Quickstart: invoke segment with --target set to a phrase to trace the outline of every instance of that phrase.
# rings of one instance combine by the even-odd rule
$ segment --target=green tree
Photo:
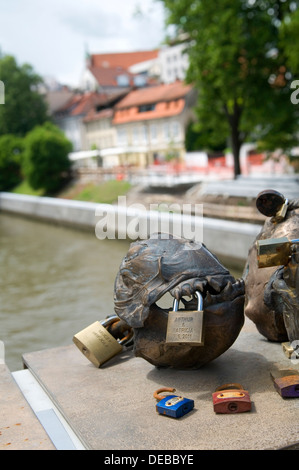
[[[196,109],[200,128],[202,132],[226,133],[229,137],[234,157],[235,177],[240,173],[239,153],[242,142],[254,138],[270,151],[277,145],[287,151],[297,142],[298,117],[296,109],[290,100],[290,84],[292,80],[292,68],[299,55],[294,51],[298,44],[299,29],[293,26],[298,23],[298,1],[262,0],[215,0],[211,2],[200,0],[160,0],[164,4],[168,23],[176,26],[177,32],[187,33],[189,40],[188,52],[190,65],[186,79],[198,89],[198,104]],[[292,42],[287,35],[292,31]],[[290,45],[293,41],[292,54]]]
[[[24,164],[24,173],[29,183],[33,189],[44,189],[46,193],[53,194],[62,187],[67,178],[71,163],[68,158],[68,154],[72,149],[72,145],[70,142],[58,128],[51,123],[45,123],[44,125],[36,127],[26,135],[25,141]]]
[[[0,80],[4,83],[5,89],[5,104],[0,105],[0,135],[7,134],[12,134],[20,136],[24,136],[28,132],[35,126],[43,123],[48,119],[47,112],[47,106],[43,96],[39,93],[38,88],[42,83],[41,77],[35,73],[32,67],[28,64],[18,65],[14,57],[7,55],[0,59]]]
[[[9,190],[18,184],[22,180],[21,167],[21,156],[24,149],[24,143],[22,138],[17,137],[13,135],[5,135],[0,137],[0,191],[5,191]]]
[[[299,20],[299,9],[295,9],[297,2],[294,2],[292,15],[286,14],[281,25],[281,32],[280,36],[281,42],[281,47],[283,47],[285,51],[287,60],[287,64],[291,69],[293,74],[298,78],[299,70],[299,65],[298,42]]]
[[[187,126],[186,130],[185,141],[185,147],[186,151],[192,151],[205,150],[208,152],[214,152],[223,151],[227,146],[226,138],[225,137],[225,133],[222,135],[220,131],[216,133],[213,130],[213,128],[207,129],[203,133],[201,130],[201,126],[196,122],[191,121]]]

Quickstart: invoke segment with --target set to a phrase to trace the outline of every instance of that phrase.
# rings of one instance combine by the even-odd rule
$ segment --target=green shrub
[[[10,134],[0,136],[0,191],[5,191],[9,190],[18,184],[19,184],[22,179],[21,168],[21,164],[22,154],[24,150],[24,143],[23,139]]]
[[[66,180],[71,164],[68,158],[68,154],[72,149],[72,144],[57,127],[50,123],[36,127],[26,135],[25,141],[26,145],[24,159],[24,173],[29,183],[33,189],[44,189],[46,193],[52,194],[61,188]]]

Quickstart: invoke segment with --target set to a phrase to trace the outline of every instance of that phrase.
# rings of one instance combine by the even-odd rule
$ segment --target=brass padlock
[[[204,342],[203,335],[203,299],[200,293],[196,291],[196,295],[198,299],[198,307],[197,311],[182,310],[178,310],[179,302],[176,298],[174,301],[173,310],[169,312],[166,337],[166,343],[175,345],[182,344],[187,344],[191,346],[203,346]]]
[[[256,243],[257,249],[257,253],[258,267],[261,268],[275,266],[287,265],[289,261],[291,254],[291,244],[299,243],[299,239],[290,240],[286,237],[282,237],[280,238],[275,238],[271,239],[259,240]]]
[[[97,321],[92,324],[75,335],[74,334],[73,341],[74,343],[84,355],[88,359],[97,367],[101,367],[107,361],[122,351],[125,344],[129,342],[133,336],[133,330],[130,328],[127,335],[123,339],[119,340],[115,339],[107,330],[108,327],[114,323],[120,321],[119,317],[115,316],[112,316],[101,322]]]
[[[288,208],[288,199],[285,199],[284,203],[283,204],[276,214],[275,217],[275,221],[277,222],[281,222],[285,218]]]
[[[297,340],[296,342],[296,340],[291,343],[289,342],[285,342],[281,343],[282,348],[284,353],[288,359],[297,360],[295,361],[299,360],[299,341]]]

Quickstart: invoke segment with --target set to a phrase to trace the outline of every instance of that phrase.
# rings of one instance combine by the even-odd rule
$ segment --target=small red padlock
[[[231,384],[226,384],[217,388],[215,392],[212,395],[214,411],[218,413],[226,414],[246,412],[251,410],[251,402],[248,391],[244,390],[240,384],[235,383]]]

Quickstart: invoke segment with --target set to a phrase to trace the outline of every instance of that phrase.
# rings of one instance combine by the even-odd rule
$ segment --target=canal
[[[124,240],[98,240],[95,235],[87,232],[26,219],[0,212],[0,340],[4,342],[6,363],[11,371],[22,369],[22,354],[71,344],[73,335],[95,321],[100,320],[113,313],[113,292],[114,282],[119,266],[129,247],[130,241]],[[232,268],[231,272],[237,277],[241,276],[241,271]]]

